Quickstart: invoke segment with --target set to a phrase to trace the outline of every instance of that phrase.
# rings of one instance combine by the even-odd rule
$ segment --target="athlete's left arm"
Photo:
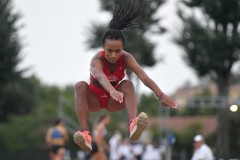
[[[171,108],[176,108],[176,104],[171,98],[164,94],[157,84],[149,77],[143,69],[137,62],[135,58],[129,53],[124,54],[126,55],[124,59],[125,64],[126,68],[128,68],[133,71],[144,84],[146,86],[152,90],[156,95],[160,101],[164,106],[167,106]]]
[[[66,143],[69,139],[68,132],[66,128],[64,126],[63,128],[63,132],[64,140]]]
[[[47,131],[46,135],[45,140],[48,146],[51,146],[51,139],[52,129],[50,127]]]

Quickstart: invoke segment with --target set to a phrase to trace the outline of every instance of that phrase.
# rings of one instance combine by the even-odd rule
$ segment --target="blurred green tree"
[[[191,124],[186,126],[179,131],[176,132],[176,143],[172,146],[174,147],[173,150],[178,151],[186,150],[186,154],[187,152],[190,156],[191,155],[193,147],[193,137],[197,134],[202,130],[202,125],[199,123],[193,123]],[[190,131],[192,132],[189,132]]]
[[[142,94],[140,99],[139,106],[138,110],[141,111],[148,113],[149,116],[151,117],[155,117],[159,116],[160,112],[161,107],[160,109],[159,107],[160,105],[154,94],[146,95],[148,94]]]
[[[235,73],[237,74],[233,75],[232,82],[231,80],[232,84],[240,84],[240,73]],[[240,68],[239,67],[239,69],[240,69]]]
[[[240,123],[240,113],[239,111],[237,112],[231,112],[229,116],[230,116],[229,121],[229,122],[231,125],[229,133],[231,135],[235,135],[230,137],[230,141],[231,155],[236,156],[234,157],[240,156],[240,140],[239,142],[240,136],[240,127],[239,129]]]
[[[9,114],[21,114],[28,113],[32,110],[34,106],[34,102],[35,98],[34,97],[35,89],[32,82],[33,82],[31,78],[24,78],[22,75],[25,70],[18,69],[18,65],[22,60],[19,55],[21,50],[20,38],[17,33],[19,28],[16,24],[20,17],[18,13],[13,12],[12,0],[1,0],[0,3],[0,121],[6,121]]]
[[[155,44],[154,44],[146,37],[147,33],[163,33],[167,30],[165,28],[161,27],[158,23],[160,19],[153,15],[157,14],[156,13],[161,4],[163,4],[165,0],[152,0],[150,1],[144,1],[143,8],[147,10],[145,10],[140,13],[142,15],[139,17],[144,17],[142,21],[142,24],[137,28],[128,32],[124,32],[124,34],[126,38],[126,43],[124,49],[129,52],[132,53],[140,65],[144,66],[148,66],[150,67],[155,65],[156,61],[160,61],[162,58],[155,59],[154,56],[153,52]],[[108,24],[91,24],[92,28],[90,29],[90,33],[88,34],[88,38],[86,42],[89,48],[92,49],[100,48],[102,46],[101,41],[101,39],[104,33],[107,29],[108,28]],[[102,10],[109,12],[112,14],[114,9],[114,1],[104,0],[100,0],[100,6]],[[131,77],[131,72],[127,72],[130,79]],[[154,30],[152,29],[153,27],[154,25]]]
[[[8,121],[4,123],[0,123],[0,158],[2,153],[15,152],[22,151],[23,155],[27,153],[25,152],[30,152],[30,155],[35,156],[31,152],[36,151],[40,152],[47,151],[48,147],[44,141],[47,129],[51,126],[53,120],[55,120],[58,116],[58,110],[59,106],[58,102],[60,94],[66,97],[71,97],[73,100],[73,92],[74,94],[73,86],[71,87],[69,86],[65,88],[61,88],[61,89],[56,86],[51,86],[40,83],[40,80],[35,77],[31,77],[31,82],[35,85],[31,85],[36,88],[36,95],[30,98],[36,98],[36,106],[31,114],[25,114],[20,116],[12,114],[8,116]],[[67,115],[76,119],[76,115],[74,107],[74,103],[73,102],[69,108],[72,107],[70,111],[66,110]],[[71,140],[68,144],[73,148],[78,148],[72,144],[75,144]],[[19,102],[18,97],[16,100],[16,103]],[[31,94],[31,92],[28,93]],[[18,137],[21,136],[21,138]]]
[[[239,1],[233,0],[216,0],[212,1],[208,0],[182,0],[183,4],[179,9],[179,15],[183,22],[183,31],[177,40],[177,43],[182,46],[186,53],[185,59],[190,66],[195,70],[200,77],[208,76],[218,85],[218,95],[222,97],[228,97],[228,92],[232,74],[233,74],[233,65],[239,60],[240,54],[239,50],[240,48],[240,32],[239,28],[240,16],[240,5]],[[219,107],[218,112],[218,123],[219,125],[217,131],[217,153],[220,158],[227,158],[229,155],[229,127],[228,108]],[[188,15],[185,11],[189,9],[193,15]],[[203,13],[200,18],[199,13]]]

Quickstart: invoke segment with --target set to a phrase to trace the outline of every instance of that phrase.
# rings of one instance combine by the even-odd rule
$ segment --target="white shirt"
[[[109,141],[110,149],[110,153],[109,151],[110,156],[110,160],[116,160],[120,159],[120,154],[118,152],[118,148],[120,144],[121,136],[121,135],[117,133],[118,134],[114,134],[110,139]]]
[[[195,151],[193,155],[191,160],[214,160],[213,154],[211,150],[206,144],[202,144],[200,148],[196,150]]]
[[[144,152],[142,156],[142,159],[145,160],[161,160],[161,156],[159,155],[162,154],[158,151],[160,150],[155,148],[151,145],[153,144],[147,144]]]
[[[124,158],[124,160],[129,160],[133,159],[134,155],[133,156],[132,148],[131,144],[126,143],[124,144],[120,144],[118,151],[121,157],[122,155]]]
[[[134,155],[141,155],[143,152],[143,145],[140,143],[135,143],[137,144],[133,144],[132,149]]]

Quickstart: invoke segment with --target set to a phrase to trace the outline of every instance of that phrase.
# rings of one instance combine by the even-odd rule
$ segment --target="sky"
[[[100,48],[97,50],[88,49],[85,42],[89,34],[92,23],[108,23],[111,17],[109,13],[101,11],[98,0],[88,0],[86,1],[78,0],[13,0],[15,10],[22,15],[18,25],[25,25],[19,32],[23,46],[21,54],[23,60],[20,65],[20,68],[31,67],[27,74],[35,74],[44,84],[62,86],[73,85],[78,81],[83,80],[88,81],[89,75],[89,63],[91,58]],[[186,65],[182,58],[184,54],[181,49],[171,42],[171,38],[178,33],[178,31],[181,25],[175,15],[176,9],[175,5],[177,0],[167,0],[167,3],[162,6],[157,15],[163,17],[161,24],[162,25],[168,28],[169,33],[159,36],[149,37],[149,40],[157,44],[154,53],[156,57],[164,57],[164,61],[156,65],[152,68],[144,68],[145,72],[154,80],[165,93],[169,94],[173,94],[176,90],[187,82],[189,82],[194,85],[198,83],[198,80],[193,70]],[[140,92],[150,92],[150,90],[141,83],[140,88]]]

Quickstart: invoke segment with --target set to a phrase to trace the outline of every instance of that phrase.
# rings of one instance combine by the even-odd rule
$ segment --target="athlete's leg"
[[[142,112],[137,116],[137,104],[136,99],[135,90],[134,86],[132,82],[128,80],[123,80],[125,81],[122,81],[118,88],[119,91],[123,92],[124,98],[124,103],[122,104],[119,103],[110,98],[109,101],[107,109],[110,111],[116,111],[122,109],[125,105],[128,114],[129,120],[131,120],[129,127],[130,135],[130,140],[136,141],[141,135],[144,130],[147,126],[148,120],[147,114],[143,112]]]
[[[136,117],[137,113],[137,104],[135,90],[134,86],[132,82],[128,80],[124,80],[119,84],[119,88],[118,86],[117,90],[123,93],[124,97],[124,103],[122,103],[122,104],[111,98],[109,99],[107,107],[107,110],[111,112],[115,112],[120,110],[126,107],[126,112],[127,110],[129,120],[130,120]]]
[[[101,109],[101,105],[98,99],[90,90],[88,85],[85,81],[81,81],[75,84],[75,105],[78,119],[81,127],[83,131],[89,131],[88,118],[89,120],[89,112],[95,112]]]
[[[83,131],[82,132],[78,131],[74,133],[73,139],[76,144],[84,151],[86,151],[88,152],[92,150],[92,145],[91,147],[92,139],[92,138],[89,131],[89,118],[89,112],[95,112],[101,109],[101,106],[99,101],[92,91],[91,92],[87,83],[83,81],[79,82],[75,85],[75,101],[77,116],[80,124]]]

